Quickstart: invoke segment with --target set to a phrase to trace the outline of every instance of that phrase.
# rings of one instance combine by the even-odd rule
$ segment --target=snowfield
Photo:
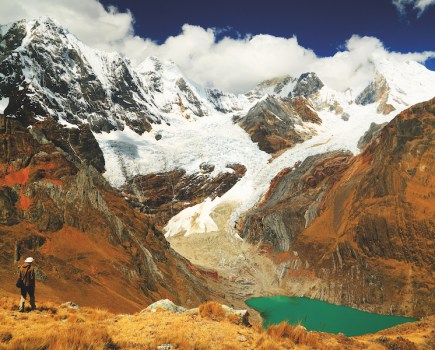
[[[197,173],[202,162],[207,162],[215,166],[212,176],[224,171],[233,171],[225,166],[231,163],[240,163],[246,166],[247,171],[244,177],[231,189],[220,198],[208,199],[202,203],[184,210],[172,218],[165,227],[165,237],[171,237],[181,233],[187,235],[216,231],[217,227],[211,216],[216,207],[225,203],[238,203],[231,216],[229,226],[234,227],[235,222],[242,213],[255,205],[267,191],[271,180],[284,168],[291,167],[297,162],[305,160],[309,156],[339,150],[348,150],[355,154],[360,152],[357,146],[359,140],[369,128],[372,123],[380,124],[389,121],[409,106],[435,96],[435,74],[416,62],[393,63],[383,59],[378,62],[378,73],[385,77],[390,87],[388,102],[397,109],[387,115],[377,113],[378,102],[364,106],[354,103],[351,90],[341,93],[324,86],[312,100],[322,121],[321,125],[309,124],[318,134],[306,141],[288,150],[275,159],[261,150],[251,140],[248,134],[232,121],[234,115],[244,115],[253,106],[269,94],[273,94],[273,87],[257,88],[256,94],[262,96],[249,103],[244,99],[239,105],[244,106],[244,110],[225,114],[216,111],[208,116],[186,120],[176,115],[165,117],[172,123],[155,126],[151,132],[140,136],[128,129],[109,133],[95,134],[105,156],[107,172],[104,174],[114,187],[121,186],[127,178],[135,175],[169,171],[178,168],[185,169],[188,174]],[[295,83],[293,79],[276,96],[285,97],[294,87]],[[336,103],[344,110],[340,114],[325,107]],[[340,117],[345,114],[349,120]],[[161,139],[157,140],[155,135],[160,135]],[[175,71],[171,67],[171,75]]]
[[[229,155],[233,161],[236,160],[245,165],[248,169],[244,177],[231,189],[220,198],[215,199],[206,205],[201,204],[184,210],[171,219],[165,228],[166,237],[170,237],[185,231],[187,236],[192,233],[192,227],[195,227],[194,233],[211,232],[207,229],[214,226],[209,223],[213,220],[210,215],[216,207],[226,201],[240,203],[231,216],[231,228],[239,216],[257,203],[268,189],[271,181],[282,169],[293,166],[296,162],[304,160],[309,156],[326,152],[340,150],[349,150],[355,154],[359,152],[357,145],[359,139],[369,127],[372,122],[381,123],[391,120],[395,114],[393,113],[387,116],[377,115],[375,106],[365,107],[354,105],[350,119],[355,119],[351,122],[343,120],[334,113],[324,111],[321,115],[323,122],[318,128],[318,135],[288,150],[280,156],[270,162],[271,157],[256,147],[249,146],[250,138],[246,143],[246,149],[240,148],[241,144],[237,139],[234,143],[232,138],[228,138],[224,148],[220,149],[220,144],[214,144],[215,147],[207,147],[211,152],[210,163],[215,164],[212,160],[218,159],[217,164],[226,164]],[[232,129],[239,129],[244,133],[238,126],[228,124],[228,134],[232,134]],[[195,148],[196,142],[192,142],[190,147]],[[227,150],[232,150],[228,155]],[[191,152],[197,152],[193,148]],[[197,228],[205,228],[201,231]]]

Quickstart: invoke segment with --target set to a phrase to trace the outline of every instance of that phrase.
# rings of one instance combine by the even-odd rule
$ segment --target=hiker
[[[36,308],[35,303],[35,295],[34,297],[35,289],[35,273],[34,268],[32,264],[34,260],[31,256],[24,260],[24,264],[20,266],[19,272],[19,276],[22,282],[20,289],[21,289],[21,296],[19,308],[19,312],[24,312],[24,306],[27,295],[28,294],[30,298],[30,303],[32,311]]]

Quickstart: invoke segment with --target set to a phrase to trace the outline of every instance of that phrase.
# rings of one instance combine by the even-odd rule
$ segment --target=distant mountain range
[[[373,61],[376,72],[372,82],[361,91],[334,91],[313,72],[306,72],[298,77],[284,76],[261,82],[252,90],[238,95],[200,86],[186,78],[174,63],[148,57],[135,68],[127,57],[90,48],[49,18],[0,25],[0,125],[4,134],[1,145],[2,185],[3,206],[1,226],[32,225],[32,232],[55,232],[70,227],[86,232],[92,232],[91,222],[83,223],[84,209],[100,212],[94,220],[114,227],[109,240],[127,248],[132,264],[143,259],[158,259],[160,249],[165,249],[165,238],[225,230],[235,237],[241,236],[253,243],[267,246],[274,252],[292,252],[293,243],[309,256],[314,248],[299,240],[298,235],[313,225],[319,225],[319,217],[335,201],[328,193],[332,191],[343,198],[350,194],[335,189],[336,183],[346,182],[342,174],[352,177],[363,169],[368,172],[366,185],[380,181],[379,197],[406,190],[391,184],[390,173],[379,171],[384,166],[405,166],[396,160],[391,164],[380,161],[371,168],[352,165],[376,157],[389,160],[388,131],[394,129],[395,137],[423,137],[427,139],[409,155],[417,162],[422,152],[429,152],[432,133],[407,132],[407,126],[391,127],[394,116],[415,104],[435,97],[435,73],[415,62],[396,62],[382,58]],[[172,250],[168,250],[173,270],[192,281],[185,287],[191,291],[198,287],[199,299],[206,295],[206,286],[197,280],[202,275]],[[305,287],[296,291],[338,302],[365,307],[365,303],[384,304],[383,295],[367,301],[366,296],[337,297],[337,292],[308,293]],[[424,252],[410,260],[404,252],[399,258],[386,252],[376,252],[381,243],[370,244],[359,247],[368,257],[373,254],[427,267],[428,258]],[[357,237],[348,241],[360,243],[363,235],[358,225],[351,225],[342,232],[337,221],[351,222],[356,216],[344,214],[342,207],[334,218],[333,232]],[[172,282],[167,285],[158,268],[152,270],[153,287],[141,287],[149,299],[163,295],[164,287],[174,291]],[[158,241],[152,258],[142,249],[136,231],[144,229]],[[396,122],[405,125],[412,114],[433,113],[431,101],[426,107],[415,107]],[[287,206],[291,192],[301,196],[297,211],[289,213]],[[413,306],[400,310],[410,314],[427,312],[427,308]],[[338,252],[334,259],[342,260],[344,246],[340,238],[334,247]],[[136,222],[126,236],[125,229],[116,229],[119,222]],[[71,195],[67,186],[85,188],[79,197]],[[322,265],[307,257],[307,266],[317,266],[311,271],[317,274]],[[118,201],[125,202],[126,217],[119,219]],[[369,190],[352,183],[348,190],[363,194]],[[433,120],[425,116],[423,130],[433,128]],[[281,184],[287,173],[289,177],[290,189]],[[433,230],[433,221],[423,221],[429,231]],[[144,269],[136,266],[136,274],[143,277]],[[114,189],[101,185],[104,177]],[[307,187],[295,189],[304,178]],[[335,284],[347,279],[334,275]],[[419,166],[433,170],[433,162]],[[81,176],[89,176],[94,184],[88,184]],[[150,226],[142,228],[136,220],[142,220]],[[226,207],[224,220],[217,214]],[[74,206],[70,198],[76,198],[81,205]],[[381,288],[383,281],[379,278],[374,285]],[[177,300],[185,302],[189,297],[185,294]],[[358,159],[351,157],[366,149]],[[389,234],[387,240],[400,239]],[[401,148],[396,153],[406,158]],[[276,219],[284,212],[290,216]],[[381,129],[386,122],[391,129]],[[417,219],[409,217],[409,222],[416,223]],[[400,176],[400,181],[413,181]],[[101,191],[105,204],[101,207]],[[320,166],[322,175],[315,173]],[[365,226],[364,232],[373,231]]]

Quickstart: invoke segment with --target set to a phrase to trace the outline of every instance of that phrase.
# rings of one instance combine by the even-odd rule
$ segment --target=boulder
[[[160,300],[150,305],[144,310],[140,311],[142,312],[140,313],[152,311],[150,312],[155,312],[159,309],[165,310],[174,313],[183,313],[187,311],[187,309],[183,307],[177,305],[168,299],[163,299],[165,300]]]
[[[78,310],[80,309],[79,305],[78,305],[75,303],[71,301],[67,301],[69,302],[66,302],[60,305],[59,308],[69,309],[73,309]]]
[[[201,166],[199,166],[202,173],[210,173],[214,171],[215,167],[214,165],[206,162],[204,162],[199,165]]]
[[[160,300],[150,305],[145,309],[140,312],[142,313],[151,312],[155,312],[159,309],[168,311],[174,313],[196,314],[199,312],[199,308],[186,309],[186,308],[177,305],[168,299],[163,299],[165,300]],[[248,310],[237,310],[230,307],[226,305],[222,305],[222,307],[225,312],[225,316],[227,317],[231,315],[237,315],[238,319],[241,324],[249,325],[249,314]]]
[[[226,305],[222,305],[222,309],[223,308],[225,312],[227,317],[231,315],[236,315],[239,319],[240,324],[249,325],[249,314],[248,310],[241,309],[241,310],[234,309]]]

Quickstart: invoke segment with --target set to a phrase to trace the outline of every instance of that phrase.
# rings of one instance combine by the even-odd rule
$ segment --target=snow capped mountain
[[[189,119],[209,115],[217,111],[226,112],[243,108],[243,101],[233,95],[214,90],[198,89],[184,78],[174,63],[164,63],[154,58],[147,58],[136,70],[128,59],[116,53],[108,53],[92,49],[80,42],[77,38],[48,18],[41,18],[33,21],[22,21],[1,27],[0,36],[1,47],[0,66],[1,77],[0,90],[1,96],[11,96],[9,114],[21,114],[26,106],[31,106],[36,115],[41,116],[49,115],[57,117],[61,123],[77,125],[83,123],[89,123],[93,131],[98,132],[116,130],[122,130],[127,126],[139,134],[150,131],[153,125],[163,123],[170,124],[172,119]]]
[[[250,134],[252,141],[257,142],[260,149],[273,154],[276,150],[269,151],[261,145],[261,140],[255,137],[260,133],[266,141],[270,135],[276,141],[291,124],[295,125],[288,140],[300,138],[287,149],[286,145],[282,148],[285,152],[276,153],[274,158],[240,158],[248,170],[245,176],[232,188],[220,198],[215,199],[205,205],[200,205],[181,212],[168,222],[166,227],[167,237],[174,236],[181,232],[190,232],[191,227],[206,227],[217,210],[226,204],[234,208],[230,220],[230,227],[234,227],[236,220],[247,210],[256,205],[267,191],[273,178],[285,168],[293,167],[312,155],[341,150],[348,150],[356,154],[360,152],[358,145],[360,139],[371,126],[388,122],[397,114],[412,104],[429,99],[435,95],[435,73],[414,62],[396,63],[398,62],[377,61],[378,74],[372,82],[354,98],[353,93],[350,89],[343,92],[335,91],[327,86],[313,73],[306,73],[297,78],[285,77],[269,80],[260,84],[246,95],[254,104],[241,118],[237,116],[236,121],[242,120],[241,126]],[[258,118],[259,113],[254,111],[267,111],[266,123],[257,121],[257,129],[250,133],[255,128],[247,119]],[[305,112],[299,112],[292,106],[287,108],[284,119],[282,113],[285,105],[297,102],[304,107]],[[310,115],[312,119],[299,122]],[[282,123],[276,130],[272,130],[277,124]],[[288,96],[294,96],[288,102]],[[277,144],[284,144],[278,140]],[[263,92],[266,96],[260,97]]]
[[[298,77],[284,76],[265,81],[244,95],[236,95],[199,86],[185,77],[174,63],[161,61],[155,57],[148,57],[137,67],[133,67],[129,60],[116,53],[101,52],[88,47],[47,17],[31,21],[21,21],[0,27],[0,111],[11,117],[37,119],[50,115],[67,128],[75,128],[83,124],[89,125],[105,159],[105,176],[113,186],[119,187],[137,175],[166,172],[180,168],[191,174],[214,178],[222,173],[235,171],[229,165],[240,164],[246,167],[245,175],[224,195],[181,212],[168,223],[167,232],[169,236],[184,231],[190,232],[192,226],[213,228],[211,214],[219,204],[231,201],[233,210],[231,217],[232,224],[241,213],[257,203],[276,174],[311,155],[329,151],[345,149],[357,153],[359,140],[374,122],[378,124],[391,120],[396,114],[410,105],[435,96],[435,73],[414,62],[397,63],[383,59],[375,62],[377,73],[373,81],[362,91],[336,91],[330,88],[313,72],[307,72]],[[213,166],[213,170],[206,174],[201,174],[201,165],[205,162]]]
[[[398,111],[419,102],[427,100],[433,97],[435,92],[434,82],[435,78],[435,72],[429,70],[420,64],[411,61],[396,63],[384,58],[375,62],[376,74],[374,79],[357,97],[355,101],[358,104],[365,105],[373,103],[378,103],[378,113],[388,114],[393,111]]]
[[[260,83],[252,90],[247,93],[246,95],[249,99],[251,101],[258,99],[267,94],[272,95],[277,95],[281,97],[288,97],[294,89],[297,79],[296,79],[288,75],[283,77],[279,77],[272,79],[267,80]]]
[[[139,133],[150,130],[150,123],[160,121],[155,109],[148,100],[146,88],[133,70],[128,60],[115,53],[103,53],[85,46],[72,35],[47,18],[43,18],[32,21],[20,21],[2,29],[1,43],[2,51],[0,70],[4,76],[0,84],[0,94],[10,97],[9,108],[5,113],[21,115],[30,107],[36,116],[51,115],[58,118],[60,123],[73,124],[89,123],[95,132],[122,129],[126,124]]]
[[[178,114],[187,119],[206,116],[216,112],[227,113],[242,110],[249,103],[247,99],[244,95],[237,96],[233,94],[225,93],[215,89],[204,88],[192,82],[185,78],[177,66],[172,62],[161,62],[157,57],[148,57],[135,69],[142,78],[149,90],[153,102],[159,109],[161,113],[171,113]]]

